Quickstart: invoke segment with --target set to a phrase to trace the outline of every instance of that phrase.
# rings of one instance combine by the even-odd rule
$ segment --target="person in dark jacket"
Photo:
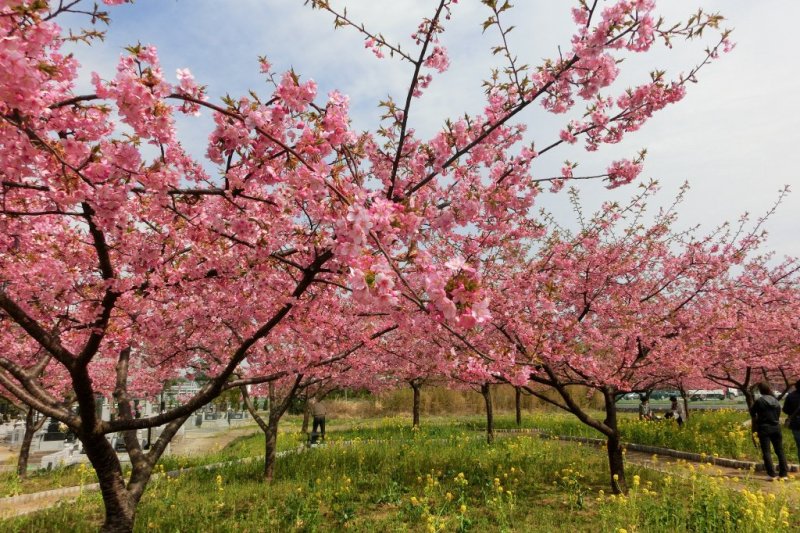
[[[782,433],[779,419],[781,411],[781,405],[775,397],[769,384],[762,382],[757,386],[761,396],[755,401],[750,410],[755,425],[754,429],[757,433],[767,474],[773,479],[777,478],[771,454],[770,442],[774,448],[779,462],[779,478],[786,478],[788,474],[788,467],[782,445]]]
[[[787,416],[787,424],[792,433],[798,449],[798,458],[800,461],[800,380],[798,380],[793,391],[788,394],[784,403],[783,411]]]

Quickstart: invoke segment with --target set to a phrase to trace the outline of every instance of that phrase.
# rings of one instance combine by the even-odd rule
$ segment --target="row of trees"
[[[573,10],[573,40],[536,66],[523,65],[507,45],[509,4],[486,0],[485,29],[498,32],[497,55],[507,63],[487,77],[484,109],[445,124],[431,139],[420,138],[413,129],[414,103],[449,62],[442,36],[456,0],[439,0],[414,32],[414,48],[405,48],[358,24],[323,0],[311,0],[311,7],[331,13],[336,24],[360,32],[376,56],[391,55],[409,69],[409,82],[397,100],[387,99],[375,131],[351,130],[347,96],[334,92],[320,99],[315,83],[293,72],[275,73],[264,57],[260,68],[272,91],[213,101],[185,69],[170,83],[150,45],[128,47],[111,79],[93,75],[93,94],[76,94],[78,58],[60,51],[66,41],[92,41],[100,29],[64,32],[55,22],[65,14],[89,14],[93,23],[108,23],[108,13],[77,0],[55,3],[9,0],[0,5],[0,125],[0,228],[0,383],[4,395],[68,426],[79,437],[98,476],[105,505],[104,531],[131,531],[138,502],[165,447],[192,413],[228,390],[240,390],[251,409],[251,395],[270,394],[269,419],[257,419],[267,436],[265,478],[272,477],[277,426],[292,397],[346,385],[378,389],[409,383],[416,392],[427,378],[481,388],[491,407],[489,383],[507,382],[571,412],[607,436],[613,490],[626,490],[613,398],[619,393],[670,383],[684,387],[709,379],[747,388],[758,375],[792,375],[797,352],[797,263],[761,254],[760,221],[702,235],[677,230],[674,207],[647,217],[644,207],[657,188],[648,183],[629,205],[610,204],[571,232],[532,210],[537,196],[579,179],[604,180],[610,189],[636,180],[644,155],[610,162],[606,169],[578,177],[568,162],[558,176],[541,175],[538,160],[561,146],[583,140],[590,151],[621,140],[669,104],[680,100],[701,69],[731,47],[719,15],[699,12],[673,24],[658,17],[653,0],[580,1]],[[709,42],[697,64],[672,80],[658,68],[638,86],[616,91],[622,58],[649,53],[653,46],[699,39]],[[154,416],[134,417],[133,399],[155,396],[167,380],[203,375],[200,392]],[[179,142],[174,115],[210,113],[215,121],[203,158],[191,153]],[[559,130],[528,132],[521,113],[534,104],[564,120]],[[605,419],[596,419],[573,398],[577,387],[599,391],[605,399]],[[127,479],[106,435],[122,432],[132,467]],[[120,410],[114,421],[98,418],[97,398],[114,398]],[[160,426],[164,429],[147,450],[142,449],[135,431]]]

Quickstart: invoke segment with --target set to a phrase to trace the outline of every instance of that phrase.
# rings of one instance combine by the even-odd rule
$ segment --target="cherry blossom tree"
[[[448,356],[451,345],[447,338],[447,332],[434,322],[418,322],[413,329],[405,329],[392,337],[391,341],[375,347],[381,351],[377,355],[384,367],[381,372],[377,370],[382,390],[408,386],[412,391],[412,427],[420,428],[421,395],[423,386],[430,384],[448,384],[450,380],[451,362],[453,358]]]
[[[714,323],[716,301],[731,272],[760,241],[754,232],[729,232],[725,225],[704,238],[675,230],[675,206],[662,210],[646,224],[646,201],[656,189],[651,183],[628,206],[609,205],[582,225],[576,234],[557,228],[536,250],[524,255],[516,271],[506,265],[509,274],[493,277],[497,285],[491,297],[493,324],[461,344],[472,349],[472,360],[487,373],[524,388],[534,396],[576,415],[583,422],[606,436],[612,489],[618,493],[626,490],[621,443],[617,419],[616,400],[619,394],[653,388],[695,361],[693,348]],[[576,390],[598,392],[603,396],[605,419],[596,418],[575,399]],[[528,381],[556,392],[556,398],[546,394]]]
[[[450,122],[429,140],[418,138],[412,125],[413,103],[450,61],[439,39],[456,1],[440,0],[414,33],[414,50],[405,50],[357,24],[322,1],[311,1],[313,7],[333,12],[337,25],[358,29],[373,52],[397,56],[412,72],[400,105],[389,99],[375,132],[356,133],[349,128],[348,99],[337,91],[320,98],[315,83],[293,72],[275,73],[265,57],[259,67],[272,88],[269,94],[228,97],[215,104],[185,68],[172,80],[163,72],[154,46],[129,46],[112,76],[92,74],[92,94],[76,94],[78,56],[61,52],[65,40],[96,40],[99,29],[65,33],[56,22],[63,13],[85,13],[100,24],[109,21],[107,12],[83,8],[80,1],[54,3],[7,0],[0,5],[0,124],[0,206],[0,339],[5,349],[0,360],[0,385],[17,400],[67,425],[79,437],[98,476],[105,507],[104,531],[131,531],[136,507],[167,444],[191,413],[224,391],[247,384],[247,377],[237,377],[250,357],[256,358],[287,332],[286,318],[311,318],[314,300],[328,291],[351,291],[353,300],[385,314],[401,328],[431,318],[454,335],[490,320],[488,292],[478,270],[468,260],[527,234],[533,224],[526,216],[545,182],[555,191],[568,179],[603,178],[612,187],[632,181],[641,170],[641,158],[615,161],[596,175],[574,177],[571,164],[557,177],[536,175],[535,159],[561,145],[583,139],[592,151],[640,128],[654,113],[681,99],[700,69],[730,46],[719,16],[701,12],[675,26],[660,21],[650,0],[580,3],[572,12],[577,28],[568,49],[534,67],[518,65],[504,43],[509,68],[488,80],[484,110]],[[647,53],[655,43],[704,37],[715,32],[699,65],[672,80],[658,70],[644,83],[615,96],[609,92],[623,56]],[[153,416],[134,418],[133,398],[155,394],[163,382],[198,367],[209,380],[183,404]],[[536,102],[554,114],[574,109],[579,101],[586,119],[569,121],[548,140],[526,143],[520,113]],[[192,114],[211,113],[215,122],[203,158],[192,155],[182,145],[175,128],[175,113]],[[26,358],[41,348],[61,375],[78,408],[75,413],[45,386],[38,362]],[[122,432],[133,469],[127,479],[106,435]],[[484,28],[495,28],[505,43],[507,6],[485,1],[491,14]],[[115,398],[120,414],[113,422],[97,418],[99,396]],[[136,430],[163,425],[159,438],[145,452],[136,438]],[[457,243],[466,263],[441,254],[439,243]],[[298,366],[289,360],[285,372],[294,372]]]
[[[786,391],[800,372],[800,325],[797,321],[800,298],[800,265],[796,258],[787,258],[776,265],[769,254],[747,262],[739,275],[729,281],[716,303],[717,318],[697,347],[697,360],[705,378],[719,385],[739,390],[744,395],[748,408],[755,402],[754,389],[760,381],[782,384],[782,392]]]
[[[296,315],[287,317],[283,334],[274,336],[261,354],[248,357],[246,365],[241,365],[237,372],[236,380],[247,409],[265,435],[265,456],[264,481],[272,481],[274,474],[279,422],[290,406],[303,392],[314,387],[319,395],[322,385],[328,390],[349,385],[356,375],[373,375],[369,370],[374,359],[371,354],[376,342],[385,342],[398,327],[392,324],[383,325],[380,317],[374,317],[370,320],[353,320],[351,302],[333,294],[327,294],[327,298],[320,297],[307,304],[315,309],[301,318]],[[267,393],[270,407],[266,421],[258,414],[251,399],[249,388],[254,386],[259,391]],[[354,365],[359,371],[353,371]]]
[[[69,388],[65,386],[66,376],[62,369],[57,366],[50,355],[41,347],[24,337],[19,337],[15,339],[0,336],[5,342],[7,358],[18,361],[23,366],[29,369],[30,374],[36,378],[44,389],[65,408],[69,408],[74,397]],[[17,463],[17,475],[21,478],[27,477],[28,463],[31,446],[35,432],[41,429],[48,418],[34,408],[21,401],[12,393],[6,390],[0,384],[0,397],[4,398],[20,412],[25,415],[24,433],[20,446]],[[58,329],[57,324],[53,331]],[[15,353],[10,351],[19,350]]]

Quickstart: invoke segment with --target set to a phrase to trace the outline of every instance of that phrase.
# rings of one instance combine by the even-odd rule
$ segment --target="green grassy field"
[[[624,441],[641,444],[659,446],[693,452],[745,460],[761,461],[761,453],[754,443],[749,424],[749,416],[745,411],[729,410],[699,411],[691,412],[689,419],[681,429],[672,420],[650,421],[640,421],[635,413],[623,413],[620,417],[620,430]],[[573,416],[565,413],[546,413],[538,412],[525,415],[522,426],[539,428],[552,433],[563,435],[576,435],[594,437],[603,437],[599,432],[583,424]],[[789,462],[797,462],[798,458],[797,449],[791,433],[788,429],[784,429],[784,449]],[[512,418],[506,416],[498,419],[498,427],[516,427]],[[475,418],[475,427],[483,427],[482,423]],[[595,414],[602,419],[602,414]]]
[[[634,413],[620,414],[620,427],[625,441],[740,459],[761,461],[760,452],[755,446],[747,424],[749,418],[745,412],[736,410],[693,411],[689,420],[682,429],[670,421],[652,422],[640,422]],[[96,482],[96,477],[92,468],[84,470],[72,467],[49,471],[31,472],[27,479],[20,481],[13,472],[0,472],[0,497]],[[333,419],[329,421],[330,439],[339,440],[358,438],[364,439],[385,437],[387,431],[391,430],[393,438],[410,438],[414,436],[406,417],[363,419]],[[227,461],[243,457],[256,456],[263,453],[263,445],[250,440],[242,440],[216,452],[200,456],[164,456],[161,463],[167,471],[180,468]],[[603,437],[600,433],[581,423],[572,415],[555,411],[525,412],[522,427],[537,428],[555,434],[594,437]],[[446,436],[456,429],[477,433],[485,429],[485,419],[479,415],[452,417],[423,417],[424,432],[431,437]],[[300,416],[287,416],[281,425],[281,435],[278,444],[280,451],[301,445],[303,440],[298,434],[301,422]],[[791,433],[784,429],[784,448],[789,462],[797,461],[797,450]],[[517,427],[512,414],[504,413],[496,417],[496,428],[503,429]],[[602,417],[598,411],[595,416]]]
[[[671,475],[630,467],[628,475],[631,491],[627,497],[609,496],[605,455],[594,448],[524,436],[505,436],[488,446],[478,431],[479,418],[429,419],[421,430],[410,430],[405,419],[391,418],[356,422],[344,420],[331,421],[327,445],[279,458],[274,483],[266,485],[261,479],[262,462],[239,463],[211,471],[190,471],[175,479],[163,477],[153,481],[139,507],[136,531],[516,531],[754,531],[790,531],[799,526],[795,509],[784,494],[763,495],[748,485],[727,486],[727,482],[688,470],[682,475]],[[94,531],[101,521],[102,507],[99,494],[87,494],[75,503],[0,523],[3,531]],[[221,457],[255,456],[263,452],[263,437],[256,435],[240,439],[221,452],[195,459],[199,462],[215,462]],[[295,448],[298,440],[293,421],[280,436],[281,448]],[[555,427],[568,423],[553,416],[541,415]],[[525,418],[528,425],[544,424],[536,415]],[[509,416],[499,418],[499,425],[512,425]]]
[[[636,413],[620,413],[620,429],[624,441],[634,443],[664,447],[731,458],[757,461],[761,460],[760,450],[754,444],[749,425],[749,416],[745,411],[729,409],[708,411],[693,411],[682,429],[670,420],[648,422],[639,421]],[[552,434],[603,438],[602,434],[582,423],[573,415],[558,411],[540,411],[524,413],[522,427],[540,429]],[[349,423],[334,434],[334,438],[342,439],[355,437],[374,438],[384,431],[385,420],[391,420],[397,435],[409,436],[411,432],[407,419],[395,417],[391,419],[372,419]],[[447,434],[451,426],[474,432],[485,431],[485,418],[480,416],[463,416],[459,417],[433,417],[423,418],[422,425],[430,435]],[[791,432],[784,428],[784,450],[790,463],[798,460],[797,449]],[[496,417],[495,426],[499,429],[517,428],[513,415],[505,413]],[[594,411],[593,416],[603,419],[602,413]]]

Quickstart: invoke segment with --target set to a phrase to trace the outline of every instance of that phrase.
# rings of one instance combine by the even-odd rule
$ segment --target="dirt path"
[[[199,455],[220,450],[239,437],[251,435],[260,431],[258,427],[254,425],[234,428],[226,431],[206,431],[198,430],[187,433],[174,440],[171,444],[171,455]]]

